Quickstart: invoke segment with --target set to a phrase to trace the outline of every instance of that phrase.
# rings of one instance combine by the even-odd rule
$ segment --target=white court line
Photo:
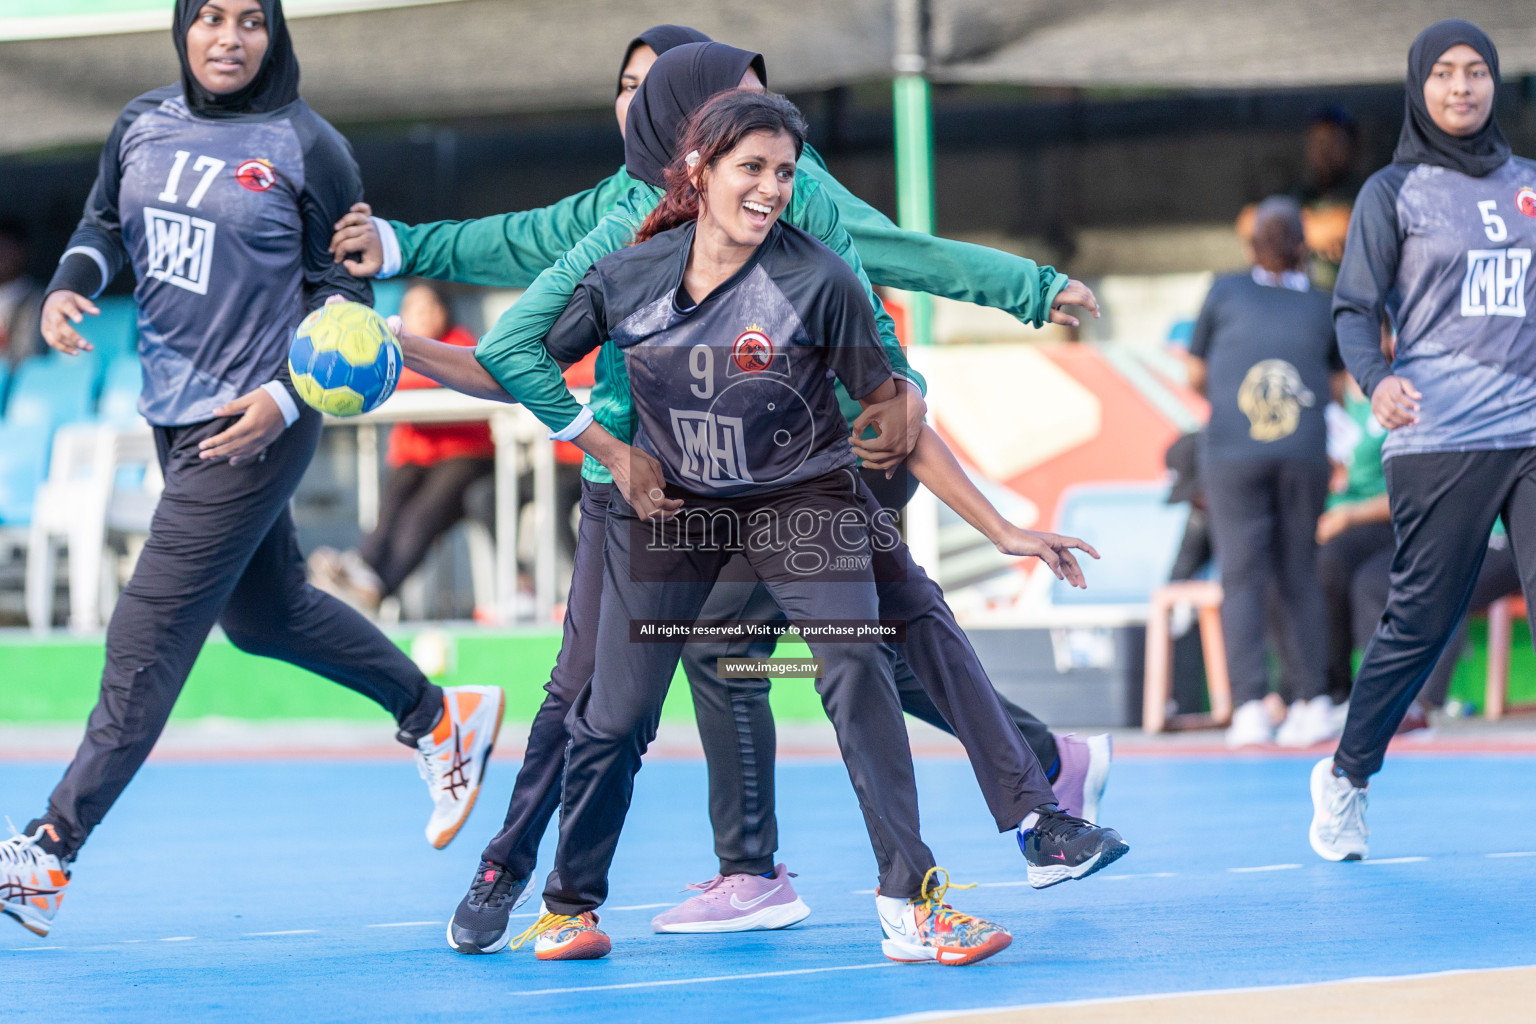
[[[662,980],[642,982],[523,991],[508,993],[515,996],[537,996],[648,988],[736,981],[872,969],[899,966],[895,961],[887,962],[743,974]]]
[[[158,941],[165,942],[175,942],[192,941],[197,937],[193,936],[174,936],[159,939]]]
[[[306,934],[315,934],[317,929],[293,929],[291,930],[266,931],[251,933],[243,933],[242,937],[256,937],[279,936]]]
[[[1251,873],[1298,869],[1303,866],[1298,863],[1289,863],[1285,864],[1280,864],[1246,867],[1234,867],[1226,869],[1230,873]]]
[[[387,928],[421,926],[443,926],[445,922],[439,921],[409,921],[403,922],[380,923],[365,925],[365,927],[372,928]]]
[[[672,902],[664,902],[662,903],[655,903],[613,907],[608,909],[612,911],[632,911],[674,906],[676,904]]]
[[[1363,864],[1395,864],[1414,863],[1427,861],[1429,858],[1425,856],[1408,856],[1404,857],[1379,859],[1372,859],[1368,858],[1360,862]]]
[[[1104,881],[1147,878],[1159,878],[1176,877],[1176,873],[1172,872],[1153,872],[1149,873],[1112,874],[1107,876],[1101,876]]]
[[[903,1015],[843,1022],[839,1024],[915,1024],[919,1022],[952,1019],[959,1015],[1000,1014],[1016,1015],[1029,1011],[1091,1006],[1104,1006],[1144,1001],[1160,1001],[1208,996],[1233,995],[1247,995],[1348,984],[1394,984],[1406,981],[1529,970],[1533,964],[1502,967],[1457,969],[1397,976],[1368,976],[1278,985],[1166,992],[1028,1004],[928,1011]]]
[[[1536,856],[1536,851],[1517,851],[1513,852],[1492,853],[1485,855],[1489,858],[1516,858]]]
[[[13,947],[7,950],[13,952],[27,952],[45,950],[55,950],[68,948],[62,945],[45,945],[43,946]]]
[[[1029,880],[1011,880],[1013,881],[991,882],[975,883],[976,887],[1011,887],[1026,886],[1030,885]]]

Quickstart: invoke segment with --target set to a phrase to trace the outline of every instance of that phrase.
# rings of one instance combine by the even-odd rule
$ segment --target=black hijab
[[[675,46],[658,58],[635,95],[628,110],[625,135],[625,160],[627,172],[634,178],[658,186],[665,187],[664,169],[674,160],[682,126],[689,115],[716,93],[736,88],[749,68],[756,71],[766,87],[765,65],[761,55],[714,42],[696,42]]]
[[[1410,48],[1406,84],[1406,114],[1393,159],[1395,163],[1427,164],[1449,168],[1473,177],[1482,177],[1503,165],[1510,158],[1511,150],[1492,112],[1479,130],[1466,137],[1450,135],[1435,124],[1424,100],[1424,86],[1435,63],[1446,50],[1458,44],[1467,44],[1488,63],[1495,87],[1495,103],[1500,82],[1498,55],[1493,43],[1483,31],[1469,22],[1453,19],[1437,22],[1421,32]]]
[[[300,71],[282,10],[281,0],[258,0],[267,24],[268,44],[261,66],[252,82],[234,93],[219,95],[210,92],[198,82],[190,67],[187,51],[187,35],[207,0],[176,0],[173,24],[173,39],[181,67],[181,82],[186,103],[191,110],[201,116],[212,118],[225,118],[276,110],[298,99]],[[226,0],[225,6],[228,11],[246,0]]]
[[[706,34],[687,26],[665,24],[651,27],[633,39],[627,47],[620,67],[617,94],[622,92],[623,85],[622,78],[623,72],[635,50],[643,45],[649,47],[659,56],[669,50],[681,45],[698,42],[705,43],[713,41]]]

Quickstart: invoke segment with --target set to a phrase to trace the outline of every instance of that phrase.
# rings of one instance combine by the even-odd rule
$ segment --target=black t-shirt
[[[779,222],[738,272],[693,306],[681,286],[696,226],[690,223],[604,257],[586,273],[545,343],[558,360],[574,362],[610,337],[623,353],[638,422],[634,443],[660,460],[668,483],[691,494],[720,497],[791,486],[855,464],[833,382],[838,379],[856,400],[870,393],[892,376],[866,293],[848,265],[819,241],[799,229]]]
[[[1305,290],[1259,283],[1250,272],[1218,279],[1212,286],[1197,321],[1189,352],[1206,361],[1211,417],[1203,438],[1206,458],[1214,460],[1284,459],[1325,461],[1326,455],[1325,407],[1329,399],[1330,374],[1343,368],[1334,338],[1330,296],[1308,284]]]

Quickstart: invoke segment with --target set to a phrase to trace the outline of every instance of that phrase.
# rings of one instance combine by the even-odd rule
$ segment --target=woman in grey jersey
[[[37,934],[46,934],[68,880],[67,866],[138,770],[162,730],[199,650],[216,622],[240,650],[288,661],[357,691],[390,711],[402,743],[416,747],[435,805],[426,833],[435,846],[447,845],[472,807],[504,704],[498,687],[439,689],[372,625],[342,603],[307,586],[289,502],[319,442],[320,414],[298,402],[285,368],[293,326],[329,297],[371,301],[371,288],[332,263],[327,247],[333,221],[362,195],[360,177],[346,141],[298,97],[299,71],[278,0],[178,0],[172,25],[182,82],[135,98],[112,127],[83,218],[48,289],[43,322],[46,341],[66,359],[90,348],[72,326],[97,311],[91,301],[127,263],[135,270],[143,382],[140,411],[152,426],[165,483],[146,544],[109,623],[101,691],[84,739],[40,818],[0,845],[0,907]]]
[[[1389,433],[1382,447],[1396,543],[1387,608],[1363,657],[1339,750],[1312,770],[1312,847],[1327,860],[1362,859],[1369,852],[1364,816],[1368,778],[1379,770],[1389,741],[1467,609],[1495,520],[1504,519],[1526,593],[1536,593],[1536,328],[1529,311],[1536,244],[1536,163],[1512,155],[1494,115],[1499,86],[1498,54],[1491,40],[1473,24],[1454,20],[1435,23],[1418,36],[1409,51],[1405,119],[1393,163],[1369,178],[1356,203],[1333,302],[1336,331],[1344,361]],[[1380,327],[1385,316],[1397,333],[1392,360],[1382,352]]]
[[[891,959],[971,963],[995,954],[1012,941],[1006,931],[943,905],[941,874],[919,834],[912,762],[888,661],[878,645],[815,630],[834,620],[848,628],[879,620],[873,555],[882,545],[877,525],[864,520],[855,463],[831,376],[865,407],[893,398],[897,388],[863,290],[852,270],[812,236],[778,221],[791,196],[805,124],[788,100],[760,92],[728,91],[694,112],[680,147],[688,156],[667,170],[668,189],[631,246],[601,259],[587,272],[546,342],[555,359],[570,363],[611,340],[622,351],[637,419],[633,448],[594,423],[577,441],[621,480],[608,511],[596,672],[571,711],[558,850],[539,919],[517,942],[534,939],[539,959],[585,959],[605,955],[610,947],[595,918],[642,754],[655,732],[663,699],[684,645],[683,636],[647,640],[647,625],[693,624],[732,552],[740,552],[797,625],[826,670],[816,685],[834,725],[878,863],[884,950]],[[651,517],[634,502],[633,467],[658,484],[647,496],[662,513]]]

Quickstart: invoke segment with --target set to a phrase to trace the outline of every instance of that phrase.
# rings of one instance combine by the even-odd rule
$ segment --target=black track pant
[[[177,428],[154,428],[165,488],[152,520],[150,535],[109,623],[100,696],[79,749],[53,793],[44,819],[59,831],[65,855],[72,858],[130,781],[154,745],[214,622],[221,624],[232,643],[248,653],[281,659],[355,690],[385,707],[400,725],[399,739],[409,743],[432,729],[442,709],[442,694],[393,643],[347,605],[309,586],[288,503],[317,447],[321,415],[306,408],[298,421],[279,436],[260,458],[236,466],[198,458],[198,443],[230,426],[231,418]]]
[[[609,497],[614,485],[581,480],[579,531],[574,554],[573,574],[564,618],[562,643],[551,677],[545,688],[547,694],[533,722],[502,830],[494,837],[482,853],[482,859],[503,865],[517,878],[529,878],[535,866],[538,848],[549,822],[560,805],[560,790],[568,739],[565,720],[577,696],[593,675],[597,650],[597,625],[603,585],[603,555],[607,530]]]
[[[552,913],[573,915],[597,908],[607,896],[607,873],[633,793],[633,779],[659,722],[661,707],[683,647],[682,640],[641,641],[632,630],[648,620],[696,620],[731,553],[703,539],[716,522],[686,517],[677,546],[656,545],[649,525],[639,523],[615,495],[609,515],[596,671],[566,720],[571,737],[564,778],[559,850],[544,892],[544,904]],[[840,642],[812,636],[807,639],[813,655],[824,660],[824,675],[816,683],[858,799],[878,864],[880,892],[896,898],[915,898],[934,860],[919,834],[915,781],[908,740],[887,657],[878,643]],[[865,559],[857,567],[808,569],[793,547],[757,546],[749,540],[742,553],[794,623],[828,619],[873,621],[881,608],[871,564]],[[816,531],[796,530],[805,543],[857,558],[870,552],[868,533],[850,547],[850,534],[836,535],[833,518],[861,506],[852,474],[837,472],[781,495],[697,505],[735,513],[747,524],[750,512],[768,511],[785,523],[791,514],[810,516]]]
[[[766,658],[774,653],[774,639],[715,643],[689,643],[682,655],[709,770],[709,808],[721,874],[762,873],[772,870],[778,843],[774,791],[776,735],[767,679],[721,679],[716,668],[719,657]],[[957,730],[943,715],[906,658],[912,658],[927,676],[941,681],[955,669],[935,664],[926,645],[916,647],[909,641],[901,654],[892,649],[892,667],[902,710],[953,735]],[[743,583],[724,581],[717,584],[699,617],[705,620],[781,620],[784,616],[766,587],[755,581]],[[970,678],[986,678],[967,640],[950,633],[945,623],[948,610],[928,603],[943,600],[934,581],[924,575],[909,581],[912,590],[902,597],[923,602],[922,615],[938,618],[937,630],[946,637],[940,650],[961,651],[962,668]],[[1047,769],[1057,760],[1056,743],[1048,728],[1030,713],[997,694],[996,701],[1039,763]],[[1005,820],[1031,799],[1041,804],[1038,780],[1022,799],[994,793],[1001,779],[1008,776],[991,758],[972,759],[980,782],[991,803],[1006,809]],[[881,617],[896,617],[882,600]],[[967,710],[959,712],[968,726]]]
[[[1277,588],[1281,607],[1288,622],[1300,673],[1292,699],[1308,700],[1326,690],[1326,616],[1317,572],[1315,530],[1327,496],[1328,463],[1281,460],[1248,461],[1213,461],[1201,467],[1216,554],[1220,564],[1223,593],[1222,616],[1234,705],[1263,698],[1268,689],[1269,675],[1265,648],[1267,594],[1271,586]]]
[[[452,458],[430,465],[405,464],[391,470],[387,476],[380,502],[378,526],[359,543],[359,553],[374,570],[382,585],[382,597],[394,594],[407,576],[419,566],[433,542],[466,516],[465,494],[471,484],[494,473],[494,459]]]
[[[1384,464],[1397,546],[1391,565],[1389,598],[1354,683],[1348,718],[1334,761],[1356,785],[1364,785],[1381,767],[1388,744],[1407,709],[1431,673],[1470,604],[1487,550],[1489,533],[1498,517],[1504,519],[1525,594],[1536,593],[1536,448],[1506,450],[1395,455]],[[1536,602],[1528,601],[1529,611],[1536,616]]]

